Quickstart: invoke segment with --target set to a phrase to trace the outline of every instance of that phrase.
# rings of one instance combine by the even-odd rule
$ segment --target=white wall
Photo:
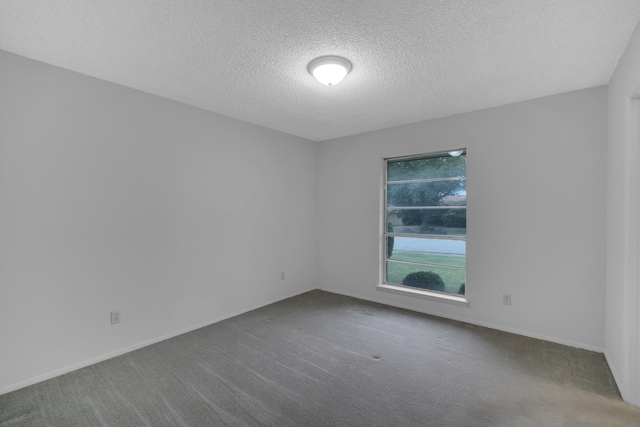
[[[607,249],[606,348],[605,353],[624,399],[640,407],[640,320],[639,316],[640,306],[638,265],[640,253],[638,249],[639,238],[638,227],[640,219],[639,200],[638,147],[640,143],[640,100],[631,98],[640,96],[640,27],[637,26],[608,86],[608,124]]]
[[[318,218],[319,285],[323,289],[408,308],[589,349],[602,351],[604,347],[606,118],[606,88],[600,87],[319,143]],[[459,147],[468,147],[468,193],[467,294],[470,301],[469,308],[375,289],[379,282],[380,188],[383,158],[445,150]],[[502,305],[502,293],[512,294],[512,306]]]
[[[248,124],[0,51],[0,394],[13,389],[165,337],[316,287],[316,225],[315,145],[308,141]],[[122,324],[110,326],[110,310],[121,309]],[[286,271],[286,280],[280,281],[280,271]]]

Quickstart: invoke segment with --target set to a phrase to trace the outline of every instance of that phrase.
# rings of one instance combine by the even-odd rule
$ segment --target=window
[[[383,286],[397,290],[408,290],[426,295],[464,297],[466,278],[466,149],[419,156],[385,159],[386,174],[384,208]]]

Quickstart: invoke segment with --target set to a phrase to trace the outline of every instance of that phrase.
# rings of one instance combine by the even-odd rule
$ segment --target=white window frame
[[[396,233],[389,233],[387,229],[387,185],[388,179],[387,174],[389,161],[410,160],[441,156],[456,151],[463,151],[466,155],[467,151],[466,147],[448,150],[415,155],[392,157],[382,159],[383,171],[381,198],[380,233],[380,279],[377,288],[380,290],[425,298],[460,305],[469,306],[467,279],[465,279],[465,295],[461,295],[435,291],[396,284],[386,282],[387,272],[387,237],[391,236],[398,237],[406,237],[432,239],[436,236]],[[437,239],[463,240],[466,242],[466,234],[464,236],[452,235],[437,235]],[[416,207],[416,209],[424,209],[424,207]]]

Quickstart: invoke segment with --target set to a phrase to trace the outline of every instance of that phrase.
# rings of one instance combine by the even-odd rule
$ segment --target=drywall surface
[[[315,287],[316,237],[316,147],[309,141],[245,123],[0,51],[0,374],[0,394],[69,369],[311,289]],[[110,311],[121,310],[121,324],[110,326]]]
[[[598,87],[555,96],[319,143],[318,225],[319,288],[346,294],[598,351],[604,350],[605,249],[606,87]],[[467,147],[468,230],[466,291],[470,302],[469,307],[386,292],[375,287],[379,282],[383,158],[439,151]],[[512,294],[512,306],[502,305],[502,293]]]
[[[638,248],[639,238],[639,180],[640,108],[640,59],[640,29],[636,28],[608,86],[608,136],[607,239],[606,348],[606,355],[624,399],[640,407],[640,319],[639,282],[638,265],[640,253]]]

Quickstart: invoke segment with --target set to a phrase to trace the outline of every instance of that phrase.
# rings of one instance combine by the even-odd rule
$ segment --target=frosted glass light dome
[[[351,70],[351,64],[347,59],[335,56],[324,56],[315,59],[309,63],[308,70],[318,81],[325,85],[330,86],[340,83]]]

